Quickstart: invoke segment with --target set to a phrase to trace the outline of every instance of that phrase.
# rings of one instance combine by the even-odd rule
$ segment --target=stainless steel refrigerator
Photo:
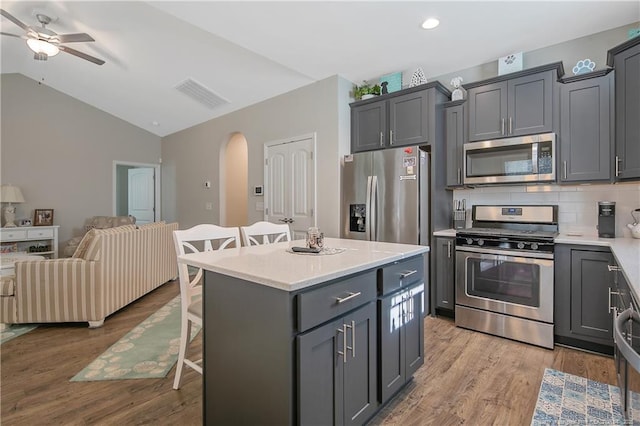
[[[348,155],[344,157],[342,180],[341,238],[426,245],[430,245],[429,212],[429,154],[416,146],[410,146]]]

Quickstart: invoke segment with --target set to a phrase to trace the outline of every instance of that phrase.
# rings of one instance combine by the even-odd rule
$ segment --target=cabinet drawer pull
[[[412,275],[418,272],[417,270],[410,270],[412,271],[407,271],[400,274],[400,278],[403,279]]]
[[[352,299],[363,294],[360,292],[355,293],[351,292],[348,292],[349,295],[348,296],[343,298],[337,297],[335,298],[338,304],[340,304]]]
[[[611,272],[618,271],[622,271],[622,270],[619,266],[615,265],[607,265],[608,271]]]

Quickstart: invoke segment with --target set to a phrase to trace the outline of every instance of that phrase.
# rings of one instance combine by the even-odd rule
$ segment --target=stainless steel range
[[[553,205],[521,206],[513,205],[484,205],[472,207],[472,227],[458,230],[456,241],[456,303],[455,312],[455,325],[553,349],[554,264],[554,239],[558,235],[557,206]]]

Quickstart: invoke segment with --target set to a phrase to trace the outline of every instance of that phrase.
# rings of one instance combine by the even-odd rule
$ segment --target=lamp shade
[[[9,185],[0,185],[0,202],[17,203],[21,203],[26,202],[20,190],[17,186]]]

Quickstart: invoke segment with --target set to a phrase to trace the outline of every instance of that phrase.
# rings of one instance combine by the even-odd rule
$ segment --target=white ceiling
[[[528,51],[639,21],[640,1],[541,1],[400,2],[396,1],[272,2],[162,1],[158,2],[88,1],[3,1],[1,7],[26,24],[37,26],[36,13],[43,13],[55,19],[47,28],[59,33],[87,32],[95,39],[95,43],[69,43],[70,47],[105,60],[101,67],[63,52],[47,61],[35,61],[23,39],[1,36],[1,72],[23,74],[157,135],[164,136],[336,74],[356,83],[393,72],[423,68],[428,78],[488,62],[516,51]],[[230,102],[213,110],[176,91],[174,86],[190,77]],[[442,22],[436,30],[424,31],[419,26],[427,16],[437,16]],[[21,28],[1,17],[1,31],[21,35]]]

